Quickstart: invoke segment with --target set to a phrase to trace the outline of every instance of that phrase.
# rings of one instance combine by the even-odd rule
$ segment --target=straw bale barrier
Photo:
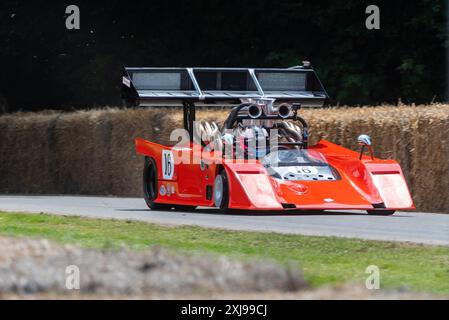
[[[170,143],[169,138],[171,130],[182,127],[182,110],[164,108],[156,109],[128,109],[107,108],[99,110],[64,113],[52,111],[0,115],[0,193],[65,194],[79,194],[133,196],[141,196],[141,180],[142,158],[134,153],[133,138],[141,137],[164,144]],[[415,202],[419,210],[439,212],[449,212],[449,105],[434,104],[422,106],[387,106],[350,108],[306,109],[300,112],[311,125],[312,143],[322,138],[358,150],[356,139],[359,133],[371,134],[377,157],[396,159],[400,162],[410,185]],[[228,113],[227,109],[210,109],[197,111],[197,118],[222,122]]]

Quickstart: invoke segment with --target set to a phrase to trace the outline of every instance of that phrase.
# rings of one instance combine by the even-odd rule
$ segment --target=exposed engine
[[[278,149],[288,149],[293,148],[297,149],[306,147],[307,141],[307,125],[304,120],[303,129],[291,121],[298,120],[297,111],[297,107],[284,103],[274,107],[274,100],[268,99],[264,99],[244,104],[234,109],[226,121],[223,132],[223,140],[227,143],[233,143],[236,157],[260,159],[268,154],[273,148]]]
[[[307,123],[301,118],[297,116],[297,108],[285,103],[275,107],[269,102],[263,104],[259,102],[247,103],[233,109],[221,131],[215,122],[207,122],[197,123],[197,138],[202,137],[201,141],[207,150],[222,150],[226,157],[231,157],[235,159],[259,159],[270,175],[278,179],[294,181],[303,180],[301,181],[339,180],[338,173],[328,165],[326,160],[319,152],[307,150],[308,130]],[[293,122],[299,121],[301,126]]]
[[[200,142],[209,150],[225,150],[226,146],[232,146],[231,150],[233,158],[256,159],[260,159],[267,155],[273,148],[278,149],[299,149],[307,147],[308,129],[307,125],[303,119],[297,116],[297,106],[284,103],[277,106],[273,105],[274,100],[268,99],[251,101],[233,109],[221,130],[215,122],[206,122],[196,123],[196,128],[194,136],[195,141]],[[292,121],[299,120],[302,125],[301,127]]]

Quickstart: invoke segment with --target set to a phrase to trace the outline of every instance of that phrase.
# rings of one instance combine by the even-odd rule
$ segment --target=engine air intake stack
[[[284,119],[289,117],[290,116],[292,111],[292,107],[288,104],[281,104],[278,108],[278,115],[282,118]]]
[[[263,113],[263,110],[261,105],[255,104],[253,104],[248,107],[248,116],[253,119],[256,119],[261,117]]]

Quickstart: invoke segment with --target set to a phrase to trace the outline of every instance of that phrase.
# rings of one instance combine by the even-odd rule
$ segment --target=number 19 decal
[[[162,153],[162,163],[163,179],[166,180],[172,180],[174,172],[174,157],[172,151],[167,150],[163,150]]]

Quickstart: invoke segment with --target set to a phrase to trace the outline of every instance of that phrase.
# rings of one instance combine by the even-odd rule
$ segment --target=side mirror
[[[358,137],[358,144],[362,146],[371,146],[372,144],[370,136],[363,134]]]
[[[360,155],[359,159],[361,160],[363,156],[365,148],[368,148],[370,152],[371,159],[374,160],[373,150],[372,145],[371,137],[367,135],[363,134],[358,137],[358,143],[361,147]]]

